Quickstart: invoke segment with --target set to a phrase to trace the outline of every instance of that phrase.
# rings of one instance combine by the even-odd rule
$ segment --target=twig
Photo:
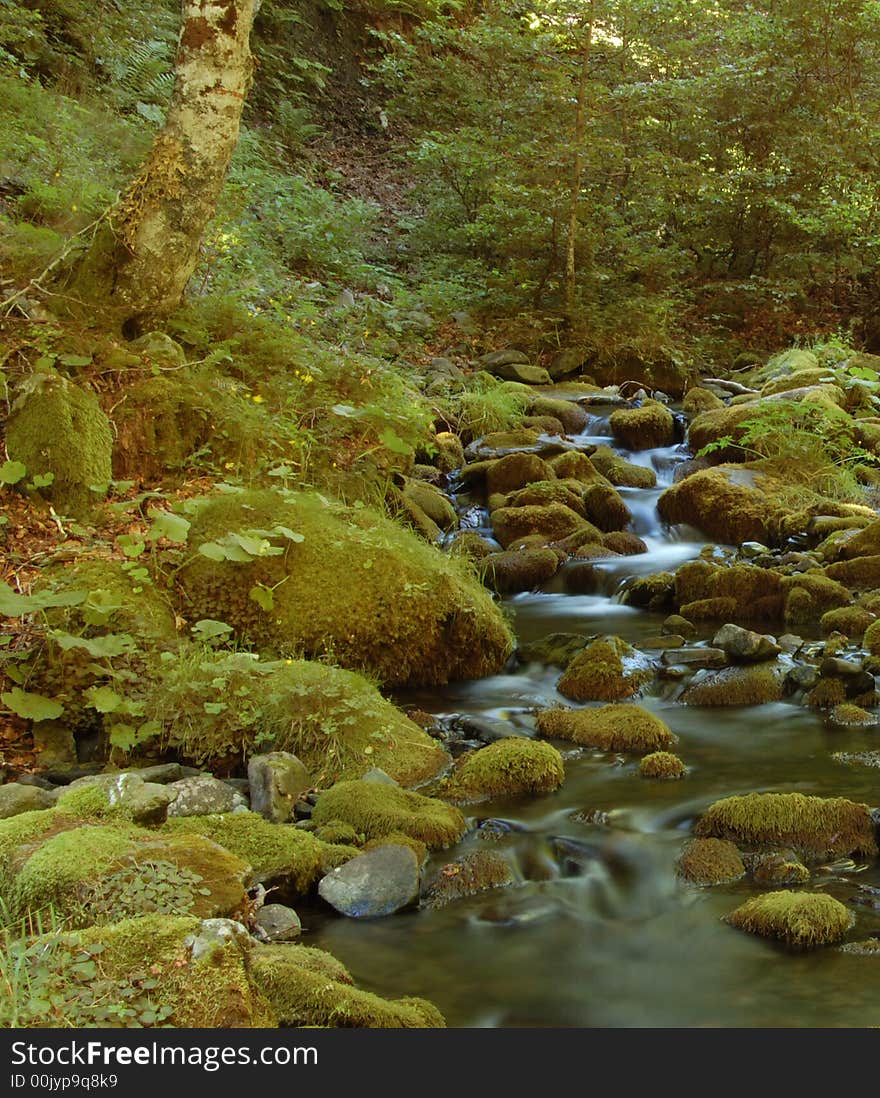
[[[53,521],[62,537],[67,538],[67,533],[62,524],[60,519],[52,506],[50,504],[49,511]]]

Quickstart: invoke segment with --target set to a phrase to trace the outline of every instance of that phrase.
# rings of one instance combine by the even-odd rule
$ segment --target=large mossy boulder
[[[506,506],[494,510],[491,517],[495,537],[506,548],[531,535],[539,535],[545,542],[558,541],[578,532],[591,533],[590,526],[582,515],[563,503],[553,502],[542,505]]]
[[[189,538],[196,555],[179,573],[191,617],[221,620],[232,626],[238,639],[280,656],[329,656],[344,667],[366,671],[388,685],[434,685],[457,679],[478,678],[501,670],[513,646],[511,631],[498,607],[460,558],[441,553],[395,523],[368,508],[346,508],[315,493],[245,491],[206,499],[193,523]],[[272,546],[254,554],[225,552],[237,538],[253,539],[245,544]],[[272,590],[271,608],[251,597],[254,590]]]
[[[579,745],[594,747],[604,751],[618,751],[644,755],[662,751],[676,742],[676,738],[664,721],[640,706],[632,704],[623,704],[580,709],[552,708],[539,712],[535,725],[542,735],[571,741]]]
[[[738,545],[746,541],[757,541],[769,546],[780,546],[791,535],[805,529],[808,518],[806,509],[810,501],[806,500],[803,509],[792,502],[782,483],[756,470],[741,466],[720,466],[693,474],[666,490],[658,500],[658,512],[664,521],[671,524],[685,523],[694,526],[714,541],[730,545]]]
[[[551,792],[560,786],[564,779],[564,766],[560,753],[549,744],[519,737],[509,737],[461,757],[448,784],[443,791],[444,797],[458,803],[467,803],[498,797]]]
[[[182,756],[197,764],[223,759],[245,760],[255,753],[271,750],[295,753],[319,783],[357,778],[376,765],[405,786],[431,779],[450,762],[447,753],[361,674],[309,660],[261,660],[248,653],[218,653],[193,645],[182,648],[174,664],[159,661],[150,671],[150,681],[145,697],[146,710],[162,725],[164,740]]]
[[[777,661],[767,661],[761,663],[698,672],[681,696],[682,703],[692,706],[743,706],[760,705],[782,700],[785,692],[786,667]]]
[[[727,917],[727,921],[736,928],[762,936],[777,939],[794,948],[810,948],[839,942],[855,922],[853,914],[840,902],[827,894],[786,891],[776,891],[749,899]]]
[[[339,782],[319,796],[312,817],[315,823],[322,824],[337,820],[350,824],[367,839],[379,839],[394,833],[401,833],[426,844],[430,848],[444,848],[458,841],[466,832],[466,823],[460,811],[438,799],[424,796],[390,785],[365,781]]]
[[[791,847],[808,863],[848,856],[877,857],[878,850],[874,824],[868,806],[842,798],[824,798],[796,793],[754,793],[726,798],[712,803],[694,828],[696,836],[728,839],[741,847],[768,848]]]
[[[81,516],[99,498],[93,489],[105,490],[112,477],[111,457],[113,441],[111,426],[94,393],[56,374],[35,374],[28,380],[25,390],[15,402],[6,427],[6,449],[9,459],[24,464],[29,478],[52,474],[51,484],[39,489],[63,514]]]
[[[680,877],[693,884],[708,886],[731,883],[744,877],[746,872],[744,862],[736,845],[728,840],[713,838],[697,838],[689,841],[679,858],[677,865],[677,870]]]
[[[638,693],[641,687],[652,678],[652,672],[633,647],[614,635],[595,639],[570,662],[557,684],[557,688],[565,697],[578,702],[599,700],[604,701],[619,701],[633,696]]]

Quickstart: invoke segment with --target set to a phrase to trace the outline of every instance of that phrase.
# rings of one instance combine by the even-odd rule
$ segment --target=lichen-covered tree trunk
[[[97,232],[90,247],[74,271],[67,291],[74,299],[120,311],[122,326],[132,333],[178,306],[196,265],[203,233],[214,212],[239,133],[240,120],[252,73],[249,39],[258,0],[181,0],[182,18],[175,65],[175,84],[165,124],[143,166]]]

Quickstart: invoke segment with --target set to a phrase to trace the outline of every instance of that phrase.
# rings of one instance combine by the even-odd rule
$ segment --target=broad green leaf
[[[276,533],[295,543],[302,543],[305,539],[304,535],[296,532],[280,524],[273,527],[272,533]]]
[[[58,630],[52,630],[48,635],[65,651],[77,648],[83,648],[93,659],[110,658],[131,652],[137,647],[133,638],[127,634],[107,634],[103,636],[90,639],[77,636]]]
[[[21,481],[27,475],[27,468],[23,463],[16,461],[8,460],[0,466],[0,484],[13,485]]]
[[[269,612],[274,608],[274,596],[271,589],[261,585],[255,585],[249,592],[249,598],[260,606],[264,611]]]
[[[124,701],[123,697],[107,686],[91,687],[84,694],[87,704],[101,713],[111,713],[119,709]]]
[[[153,521],[147,536],[149,540],[156,540],[163,537],[170,541],[181,543],[186,543],[191,523],[186,519],[169,511],[153,510],[148,513]]]
[[[224,712],[228,707],[225,702],[205,702],[202,707],[207,714],[218,715]]]
[[[90,365],[92,361],[92,355],[85,356],[72,354],[64,354],[59,357],[59,361],[64,365],[70,367],[82,367]]]
[[[392,429],[388,428],[381,433],[379,437],[384,447],[390,451],[397,454],[408,455],[413,452],[412,446],[402,440]]]
[[[89,592],[85,590],[71,590],[59,593],[43,592],[30,596],[21,595],[4,582],[0,580],[0,614],[11,617],[16,617],[46,608],[79,605],[85,601],[88,596]]]
[[[47,472],[42,474],[36,475],[32,478],[30,484],[33,488],[38,489],[50,486],[54,483],[55,475],[51,472]]]
[[[232,632],[232,627],[223,622],[212,619],[201,619],[191,627],[191,631],[197,639],[207,640],[228,634]]]
[[[12,691],[0,694],[0,698],[7,707],[20,717],[37,721],[56,719],[64,712],[64,705],[54,699],[35,693],[30,693],[15,687]]]

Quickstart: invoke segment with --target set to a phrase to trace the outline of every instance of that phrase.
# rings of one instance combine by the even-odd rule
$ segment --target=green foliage
[[[464,385],[450,393],[442,402],[441,406],[446,417],[466,439],[473,439],[492,432],[514,429],[525,414],[531,398],[527,389],[514,383],[500,381],[489,374],[480,371]]]

